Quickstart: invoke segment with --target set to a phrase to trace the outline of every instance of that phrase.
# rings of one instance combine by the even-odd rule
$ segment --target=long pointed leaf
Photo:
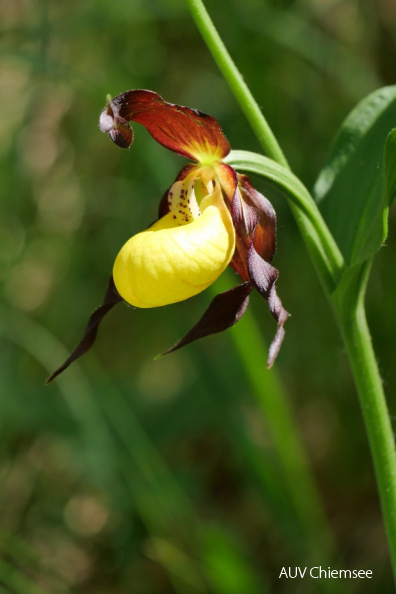
[[[346,119],[341,128],[331,151],[327,162],[320,174],[315,185],[314,195],[322,213],[343,254],[346,264],[351,266],[370,258],[381,246],[386,236],[387,228],[386,220],[387,210],[391,197],[382,171],[385,142],[389,133],[396,123],[396,85],[377,90],[359,103]],[[394,139],[390,146],[394,158]],[[390,161],[388,156],[388,171]]]
[[[388,136],[385,148],[384,161],[384,170],[386,189],[389,201],[389,205],[391,205],[396,196],[396,128],[390,132]]]

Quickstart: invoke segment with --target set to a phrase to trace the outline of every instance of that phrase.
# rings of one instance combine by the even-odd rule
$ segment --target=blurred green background
[[[152,88],[169,101],[194,107],[217,117],[234,149],[259,150],[257,141],[201,39],[182,0],[0,0],[0,267],[1,289],[0,324],[1,373],[0,378],[0,591],[16,594],[190,594],[228,594],[338,592],[393,592],[390,566],[366,436],[344,350],[333,318],[286,203],[273,200],[278,216],[278,251],[275,263],[281,273],[277,289],[291,317],[276,368],[267,373],[255,332],[270,341],[276,328],[263,300],[253,295],[248,316],[233,329],[157,361],[152,358],[179,339],[201,315],[214,293],[206,292],[182,304],[150,311],[117,306],[103,322],[95,348],[49,387],[43,381],[64,360],[80,338],[90,313],[101,302],[115,255],[126,239],[155,220],[158,201],[185,161],[155,143],[141,126],[135,125],[135,141],[130,151],[119,151],[98,128],[98,117],[108,93],[115,95],[130,88]],[[379,86],[396,83],[396,5],[394,0],[208,0],[207,6],[225,42],[280,141],[295,173],[311,188],[340,123],[359,100]],[[395,211],[386,245],[376,257],[368,294],[368,316],[391,411],[395,419]],[[265,411],[287,400],[321,499],[333,539],[332,549],[317,513],[302,526],[294,508],[304,505],[305,486],[279,462],[279,441],[274,436]],[[373,570],[372,580],[278,579],[282,568],[313,566]],[[233,273],[222,283],[237,284]],[[289,432],[285,424],[283,442],[288,444]]]

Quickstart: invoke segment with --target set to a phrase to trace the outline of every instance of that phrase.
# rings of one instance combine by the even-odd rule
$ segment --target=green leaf
[[[342,256],[317,206],[309,192],[299,179],[285,167],[266,157],[255,153],[244,151],[232,151],[224,160],[237,170],[257,174],[262,178],[264,189],[271,196],[278,194],[287,199],[311,256],[320,273],[321,278],[330,292],[334,290],[340,279],[344,268]]]
[[[331,300],[336,311],[340,322],[341,327],[344,331],[351,322],[353,317],[359,309],[364,304],[364,300],[372,263],[372,258],[362,263],[357,264],[350,267],[346,270],[338,286],[331,296]]]
[[[384,171],[385,177],[386,191],[390,206],[396,195],[396,128],[392,130],[388,136],[385,148],[384,159]]]
[[[394,193],[396,181],[395,150],[395,136],[391,134],[387,143],[384,157],[384,149],[387,136],[396,123],[396,85],[377,90],[359,103],[344,122],[336,139],[326,164],[322,170],[315,185],[314,196],[348,266],[363,262],[372,256],[383,244],[387,231],[387,212],[390,201]]]

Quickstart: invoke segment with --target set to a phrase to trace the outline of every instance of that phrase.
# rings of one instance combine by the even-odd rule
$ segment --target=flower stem
[[[396,580],[396,473],[394,437],[376,361],[372,346],[364,309],[362,307],[350,320],[348,326],[343,328],[343,334],[357,389],[371,449],[387,536]]]
[[[202,1],[203,0],[186,0],[190,10],[192,17],[214,59],[233,92],[267,156],[288,168],[289,167],[285,156],[270,127],[242,76],[228,52],[213,23]]]
[[[304,531],[312,553],[321,549],[323,555],[330,557],[331,539],[314,481],[312,476],[283,392],[279,378],[275,378],[274,371],[268,372],[264,381],[262,372],[263,368],[260,363],[266,359],[267,353],[257,330],[257,323],[250,322],[249,345],[255,335],[255,349],[249,349],[256,353],[255,361],[259,363],[253,366],[250,358],[246,356],[246,341],[241,334],[242,328],[235,329],[233,333],[235,344],[258,402],[269,422],[279,456],[282,462],[295,510]],[[194,20],[216,62],[232,90],[268,157],[289,169],[287,161],[263,114],[229,54],[201,0],[186,0]],[[250,313],[245,314],[249,320]]]
[[[341,328],[358,393],[371,448],[385,524],[396,578],[396,461],[394,439],[381,380],[370,338],[364,307],[364,297],[369,269],[367,264],[360,280],[358,298],[354,303],[349,301],[346,293],[340,292],[337,299],[338,288],[332,295],[323,273],[325,266],[317,266],[317,272],[323,283],[326,292],[331,298],[335,306],[335,314]],[[186,0],[194,20],[215,60],[237,99],[268,157],[288,168],[287,162],[279,145],[260,110],[218,34],[201,0]],[[297,219],[300,215],[298,207],[293,205],[293,213]],[[304,238],[309,245],[309,237],[304,233]],[[319,218],[317,224],[322,225]],[[341,277],[340,286],[344,282]],[[329,255],[324,247],[324,253]]]
[[[396,468],[395,441],[382,383],[372,344],[365,311],[364,299],[371,263],[368,262],[350,276],[355,287],[348,292],[350,299],[345,299],[345,294],[341,292],[342,298],[333,295],[333,301],[347,350],[367,432],[374,466],[385,527],[387,534],[395,580],[396,580]]]

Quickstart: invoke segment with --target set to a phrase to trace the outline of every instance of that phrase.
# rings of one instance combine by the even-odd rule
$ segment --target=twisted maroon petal
[[[108,102],[100,117],[100,127],[103,132],[107,132],[115,143],[122,148],[127,148],[131,145],[133,138],[133,133],[128,121],[135,121],[145,126],[154,139],[167,148],[181,155],[199,162],[221,160],[229,153],[230,147],[216,119],[211,116],[191,108],[168,103],[157,93],[147,90],[130,90],[119,95]]]
[[[258,209],[245,202],[244,197],[240,191],[236,191],[232,201],[231,213],[235,229],[237,233],[242,240],[247,240],[247,248],[250,244],[250,238],[256,229],[260,220],[260,213]]]
[[[254,245],[259,255],[268,262],[271,262],[275,254],[276,248],[276,214],[271,202],[255,189],[246,175],[238,175],[238,186],[242,199],[241,206],[243,221],[238,220],[236,216],[233,223],[240,225],[244,222],[247,225],[246,230],[250,236],[254,231]]]
[[[111,276],[107,289],[103,303],[94,311],[90,318],[83,337],[80,342],[66,361],[54,372],[50,376],[46,381],[47,384],[51,382],[73,362],[89,350],[95,341],[99,325],[104,317],[113,307],[116,304],[122,300],[115,287],[113,278]]]
[[[220,162],[215,165],[216,173],[219,179],[223,195],[226,203],[231,211],[231,205],[237,188],[238,182],[238,174],[230,165]]]
[[[162,354],[168,354],[183,347],[192,342],[210,335],[221,332],[234,325],[243,315],[247,307],[249,299],[249,295],[253,287],[249,280],[229,290],[219,294],[214,298],[201,318],[186,335],[173,346]]]
[[[279,274],[278,270],[260,256],[252,243],[248,251],[247,258],[247,262],[250,279],[254,286],[267,302],[269,307],[270,312],[277,322],[277,332],[270,346],[267,364],[268,369],[272,366],[279,352],[285,333],[283,326],[290,314],[285,310],[277,293],[275,284],[278,278]]]
[[[248,254],[252,241],[258,254],[269,263],[273,259],[276,247],[276,217],[275,212],[271,204],[264,196],[254,189],[247,176],[238,174],[238,185],[232,199],[231,212],[236,234],[236,248],[231,265],[244,281],[250,277],[247,264]]]

